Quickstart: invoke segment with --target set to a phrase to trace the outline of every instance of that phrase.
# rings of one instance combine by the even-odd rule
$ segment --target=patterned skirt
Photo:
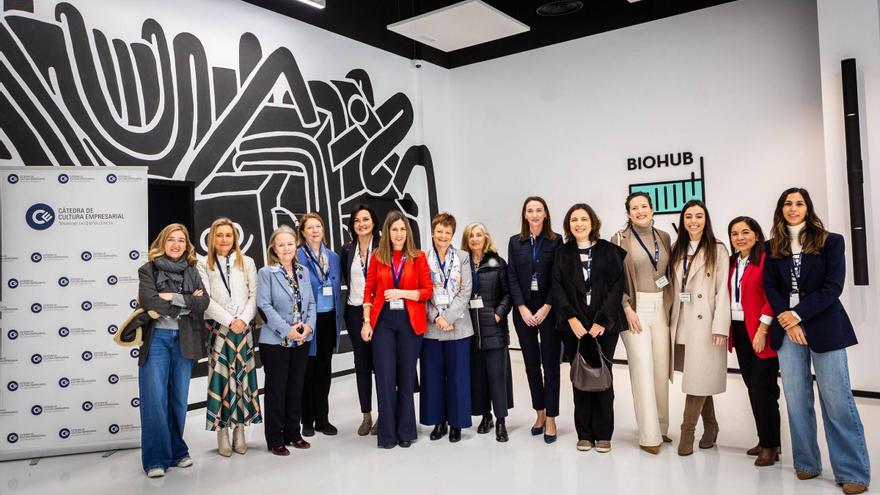
[[[213,430],[230,426],[230,423],[247,425],[251,423],[258,423],[262,421],[260,406],[258,396],[258,386],[254,354],[253,333],[249,330],[242,334],[236,334],[227,327],[209,319],[207,326],[210,333],[209,340],[211,352],[209,358],[207,404],[207,429]]]

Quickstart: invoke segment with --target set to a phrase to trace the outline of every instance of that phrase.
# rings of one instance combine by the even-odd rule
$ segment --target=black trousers
[[[531,327],[527,326],[520,315],[518,310],[514,309],[513,314],[514,324],[521,348],[531,395],[532,407],[536,410],[546,409],[547,416],[554,417],[558,416],[559,412],[560,380],[560,367],[562,346],[560,337],[555,327],[555,316],[552,310],[545,320],[537,327]],[[541,306],[537,308],[529,308],[534,312]]]
[[[513,407],[513,398],[511,368],[508,348],[482,350],[471,347],[471,393],[472,415],[488,415],[493,409],[496,418],[506,418],[508,414],[508,409]]]
[[[307,342],[306,345],[288,348],[279,345],[259,344],[260,352],[265,376],[264,387],[264,430],[268,448],[279,447],[291,442],[302,439],[300,432],[301,398],[309,347]]]
[[[303,412],[302,421],[304,425],[311,425],[315,424],[319,426],[327,424],[329,413],[329,405],[328,401],[331,383],[332,367],[332,358],[336,343],[336,322],[335,311],[318,313],[315,332],[316,344],[316,356],[309,356],[305,376],[305,382],[302,393]]]
[[[579,440],[588,440],[594,442],[602,440],[610,441],[614,430],[614,412],[613,407],[614,395],[613,382],[612,387],[605,391],[599,392],[584,392],[573,387],[574,421]],[[580,345],[580,352],[591,366],[599,366],[600,358],[592,337],[585,334]],[[619,335],[615,333],[607,333],[598,337],[599,344],[606,358],[613,359]],[[611,363],[605,362],[606,366],[611,370]]]
[[[362,339],[361,334],[363,311],[363,306],[356,306],[346,305],[344,316],[353,350],[357,389],[362,414],[371,412],[372,396],[373,372],[374,371],[372,345]]]
[[[756,425],[760,447],[771,448],[780,446],[780,416],[778,402],[780,391],[778,384],[779,364],[778,358],[760,358],[755,354],[744,321],[732,321],[733,342],[743,379],[747,387],[751,407]]]

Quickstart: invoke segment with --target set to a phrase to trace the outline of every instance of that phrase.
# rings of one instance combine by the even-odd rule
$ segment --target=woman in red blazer
[[[778,403],[780,391],[777,381],[779,363],[776,353],[768,344],[768,333],[774,314],[764,292],[763,271],[765,256],[764,249],[765,239],[760,226],[753,218],[741,216],[731,220],[728,229],[733,255],[730,262],[730,288],[732,321],[729,341],[731,349],[735,349],[743,379],[748,389],[750,402],[757,429],[759,441],[758,445],[747,451],[747,455],[757,455],[755,466],[771,466],[778,460],[780,443],[780,419]]]
[[[407,447],[417,438],[417,431],[413,396],[416,380],[416,366],[422,343],[422,335],[427,331],[426,301],[432,297],[433,285],[425,253],[415,248],[408,219],[400,212],[394,211],[388,214],[383,225],[382,233],[376,253],[370,260],[364,291],[362,338],[366,342],[372,341],[378,404],[378,444],[380,448]]]

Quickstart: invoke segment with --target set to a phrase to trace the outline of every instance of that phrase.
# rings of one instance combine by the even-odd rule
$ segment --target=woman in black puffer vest
[[[487,229],[482,223],[472,223],[465,228],[462,237],[461,249],[469,252],[473,283],[473,291],[470,303],[470,314],[475,334],[472,340],[471,367],[472,415],[483,415],[477,430],[480,434],[488,433],[494,425],[490,407],[495,411],[496,440],[505,443],[508,439],[505,421],[509,408],[513,408],[513,392],[511,368],[508,348],[509,344],[508,315],[512,306],[506,273],[507,264],[497,253]]]

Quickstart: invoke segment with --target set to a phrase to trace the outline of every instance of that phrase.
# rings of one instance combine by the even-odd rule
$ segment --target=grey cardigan
[[[433,298],[428,300],[426,304],[428,321],[427,331],[423,338],[445,341],[463,339],[472,336],[474,332],[469,312],[469,302],[472,292],[472,274],[470,268],[469,253],[457,249],[455,253],[459,256],[462,268],[461,275],[461,282],[458,292],[453,295],[450,303],[442,312],[434,305]],[[438,316],[442,316],[455,327],[452,331],[442,331],[434,322]]]
[[[152,262],[147,262],[138,269],[139,281],[139,304],[146,310],[153,310],[165,317],[177,318],[180,349],[182,355],[186,358],[197,360],[207,356],[205,323],[202,315],[210,303],[210,297],[205,289],[196,266],[188,266],[184,272],[184,277],[189,280],[192,287],[203,290],[203,295],[182,294],[188,314],[179,316],[183,308],[161,298],[156,287],[154,266]],[[147,360],[156,319],[144,326],[143,342],[138,359],[138,365],[143,366]]]

